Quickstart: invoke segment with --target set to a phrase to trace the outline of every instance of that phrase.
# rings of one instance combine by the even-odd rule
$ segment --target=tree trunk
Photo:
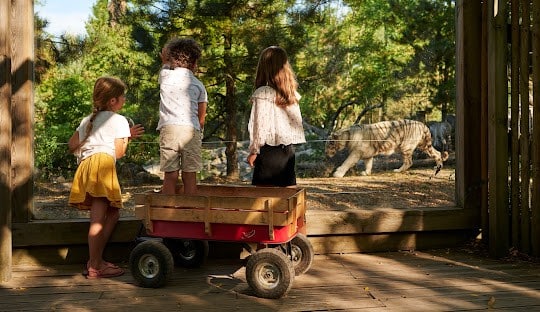
[[[227,161],[227,169],[226,176],[228,180],[237,180],[239,177],[239,171],[237,151],[237,115],[235,87],[235,74],[233,68],[233,64],[231,56],[232,36],[230,28],[224,36],[224,57],[225,69],[226,91],[225,101],[226,123],[226,148],[225,152]]]

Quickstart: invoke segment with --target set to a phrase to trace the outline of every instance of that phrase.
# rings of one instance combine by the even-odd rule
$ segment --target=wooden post
[[[530,140],[529,125],[529,94],[530,90],[529,83],[529,63],[531,59],[529,55],[530,39],[530,0],[520,0],[522,15],[522,19],[520,35],[521,48],[520,53],[520,82],[521,104],[521,137],[520,141],[521,163],[521,201],[520,238],[520,250],[529,255],[531,251],[530,222],[530,204],[529,200],[530,178],[530,148],[529,144]]]
[[[12,262],[11,205],[11,102],[11,51],[9,27],[10,23],[11,1],[0,1],[0,135],[0,222],[0,282],[11,280]]]
[[[510,70],[511,76],[510,86],[511,94],[511,117],[510,121],[511,137],[511,142],[508,143],[511,148],[510,158],[511,160],[510,184],[511,224],[511,246],[517,248],[520,246],[519,237],[520,212],[519,210],[520,200],[520,170],[519,139],[520,131],[519,127],[520,105],[519,96],[520,92],[519,88],[520,54],[520,37],[519,33],[520,29],[519,23],[520,19],[519,1],[511,1],[511,66]],[[521,47],[526,49],[528,47]]]
[[[532,255],[536,257],[540,257],[540,141],[540,113],[540,80],[540,3],[533,1],[531,10],[533,23],[532,28],[532,40],[533,90],[533,119],[532,156],[532,171],[531,175],[533,182],[532,181],[531,227],[531,237]]]
[[[456,6],[456,204],[462,208],[480,211],[482,200],[482,194],[481,189],[484,182],[481,175],[481,166],[484,161],[481,151],[482,147],[482,135],[480,118],[481,114],[481,66],[481,26],[482,8],[480,0],[458,0]]]
[[[11,41],[12,51],[17,51],[12,56],[12,121],[13,125],[11,158],[13,170],[12,183],[13,190],[12,194],[13,222],[29,222],[33,201],[33,172],[34,168],[33,135],[33,78],[34,56],[34,33],[33,10],[33,0],[13,0],[11,7],[11,16],[16,18],[11,19],[10,24]]]
[[[481,84],[481,135],[481,173],[481,178],[483,182],[481,188],[482,197],[481,208],[481,215],[482,237],[483,242],[486,243],[489,241],[489,218],[488,195],[488,124],[488,85],[487,81],[488,71],[488,51],[487,36],[488,5],[486,1],[482,1],[481,38],[482,42],[481,47]]]
[[[491,256],[496,257],[506,256],[510,247],[510,240],[509,236],[510,227],[508,205],[508,112],[507,53],[507,11],[505,0],[489,0],[488,5],[487,27],[488,35],[488,144],[489,154],[488,158],[489,226],[489,252]]]

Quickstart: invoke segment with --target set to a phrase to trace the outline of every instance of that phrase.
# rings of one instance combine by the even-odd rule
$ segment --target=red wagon
[[[306,235],[306,197],[305,190],[300,188],[201,185],[197,195],[164,195],[152,192],[135,195],[136,209],[136,216],[142,220],[148,237],[157,239],[143,239],[132,251],[130,257],[130,269],[137,283],[144,287],[160,287],[165,285],[174,268],[174,264],[186,266],[197,266],[203,263],[208,253],[208,241],[242,242],[250,254],[246,262],[246,280],[257,295],[264,298],[279,298],[286,294],[292,286],[295,275],[299,275],[308,271],[312,263],[314,255],[313,248]]]

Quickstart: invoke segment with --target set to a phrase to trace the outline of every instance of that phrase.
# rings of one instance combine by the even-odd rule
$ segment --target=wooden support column
[[[11,14],[12,18],[10,22],[11,43],[12,51],[17,51],[12,56],[12,110],[12,148],[11,152],[12,162],[12,204],[13,222],[29,222],[33,203],[33,172],[34,168],[33,131],[33,79],[34,57],[34,33],[33,10],[33,0],[11,0]]]
[[[533,87],[533,117],[532,158],[532,171],[531,176],[533,181],[532,184],[531,227],[531,237],[532,255],[536,257],[540,257],[540,141],[540,63],[540,3],[537,1],[532,1],[532,19],[533,23],[532,28],[532,43]]]
[[[505,0],[489,0],[487,16],[488,50],[488,145],[489,153],[488,157],[489,227],[489,254],[494,257],[502,257],[507,255],[510,247],[510,229],[508,183],[508,107],[507,36],[507,9]]]
[[[481,31],[482,7],[480,1],[474,0],[458,0],[456,6],[456,143],[456,200],[457,206],[476,211],[480,214],[480,208],[483,200],[481,190],[485,183],[482,177],[481,165],[484,161],[481,150],[484,146],[482,138],[482,122],[479,122],[482,114],[481,97],[481,42],[482,35]]]
[[[520,64],[520,16],[519,1],[515,0],[511,2],[510,12],[511,20],[511,30],[510,35],[511,39],[510,66],[511,81],[510,79],[511,102],[510,117],[511,141],[508,143],[511,151],[510,156],[511,163],[510,180],[510,197],[511,229],[511,246],[518,249],[520,245],[519,229],[520,223],[520,170],[519,139],[520,131],[519,127],[520,105],[520,82],[519,78]],[[528,93],[524,92],[525,97],[528,98]],[[525,49],[528,47],[522,47]]]
[[[488,14],[488,5],[485,0],[482,2],[481,31],[481,56],[480,60],[481,76],[481,114],[480,118],[481,122],[481,160],[481,177],[483,182],[481,189],[482,196],[481,211],[481,217],[482,239],[485,244],[489,241],[489,223],[488,190],[488,125],[488,97],[487,95],[488,87],[487,79],[488,73],[487,48],[488,50],[487,37],[487,29],[486,22]]]
[[[521,161],[522,165],[520,174],[521,178],[521,199],[520,212],[521,212],[519,229],[520,231],[520,250],[527,254],[531,254],[530,219],[530,168],[530,148],[529,144],[530,140],[529,106],[530,78],[529,80],[530,68],[529,69],[530,59],[529,51],[530,43],[530,0],[520,0],[521,14],[521,20],[529,22],[522,22],[520,26],[520,73],[521,115],[521,123],[520,130],[521,134],[520,145]]]
[[[0,1],[0,202],[0,282],[11,280],[12,262],[11,205],[11,102],[11,51],[9,25],[10,23],[10,11],[11,1]]]

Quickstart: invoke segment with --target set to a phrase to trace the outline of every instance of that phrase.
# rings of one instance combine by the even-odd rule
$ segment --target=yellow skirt
[[[74,177],[69,199],[69,204],[80,209],[91,209],[92,197],[104,197],[108,199],[111,207],[121,208],[123,207],[121,195],[121,191],[117,175],[114,157],[104,153],[97,153],[85,159],[79,164]]]

